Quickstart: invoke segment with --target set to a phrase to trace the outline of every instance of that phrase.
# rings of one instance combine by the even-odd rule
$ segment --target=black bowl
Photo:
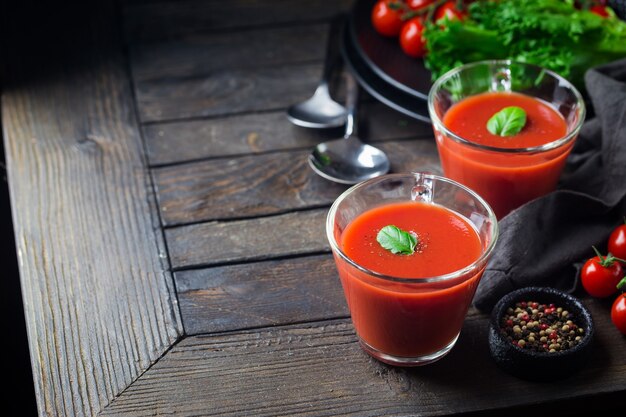
[[[489,345],[492,357],[501,368],[513,375],[527,380],[542,381],[554,380],[566,377],[583,367],[590,355],[594,333],[594,327],[591,314],[577,298],[558,290],[551,288],[528,287],[511,292],[503,297],[496,305],[492,311],[489,331]],[[543,303],[552,303],[569,311],[573,316],[573,321],[585,329],[584,336],[576,346],[557,352],[538,352],[521,348],[513,344],[500,333],[500,320],[504,315],[508,307],[513,307],[517,301],[532,301]]]

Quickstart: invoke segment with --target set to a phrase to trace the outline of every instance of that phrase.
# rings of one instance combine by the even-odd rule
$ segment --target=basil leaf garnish
[[[409,255],[414,253],[418,242],[417,238],[414,234],[404,231],[393,225],[389,225],[382,228],[377,235],[377,240],[380,245],[394,254],[400,254]]]
[[[491,134],[501,136],[514,136],[522,130],[526,124],[527,118],[526,113],[522,108],[515,106],[509,106],[511,107],[506,107],[493,115],[487,122],[487,128]]]

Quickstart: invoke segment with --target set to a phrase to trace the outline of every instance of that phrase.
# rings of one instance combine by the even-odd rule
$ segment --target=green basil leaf
[[[526,124],[527,118],[526,113],[522,108],[515,106],[509,106],[511,107],[506,107],[493,115],[487,122],[487,128],[491,134],[502,136],[513,136],[520,132]]]
[[[397,227],[392,225],[389,225],[382,228],[377,235],[377,241],[383,248],[390,251],[394,254],[402,254],[409,255],[414,253],[418,240],[416,236]]]

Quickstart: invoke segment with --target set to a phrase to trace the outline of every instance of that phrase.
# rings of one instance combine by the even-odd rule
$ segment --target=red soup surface
[[[441,161],[446,176],[459,182],[478,192],[493,208],[499,219],[515,208],[533,199],[546,194],[555,189],[561,172],[572,145],[573,141],[564,146],[548,151],[518,154],[484,150],[456,142],[438,132],[437,139]],[[548,104],[538,99],[518,93],[502,92],[490,92],[469,97],[453,105],[444,115],[443,124],[455,134],[473,143],[499,148],[524,148],[541,146],[566,136],[567,132],[567,124],[561,115]],[[491,134],[487,129],[487,121],[496,113],[507,106],[519,106],[527,112],[527,123],[518,134],[508,137],[503,137]]]
[[[400,278],[416,278],[407,283],[379,278],[355,268],[342,259],[336,258],[341,280],[356,331],[362,340],[373,348],[390,355],[405,357],[420,357],[436,353],[454,341],[458,335],[484,267],[445,281],[429,283],[423,279],[451,273],[469,266],[479,258],[483,250],[480,239],[475,229],[463,218],[449,210],[437,205],[415,202],[403,202],[377,207],[361,214],[346,227],[340,238],[341,250],[352,260],[359,265],[377,273]],[[419,241],[416,252],[411,255],[393,254],[380,246],[376,240],[377,232],[386,225],[393,225],[416,234]]]

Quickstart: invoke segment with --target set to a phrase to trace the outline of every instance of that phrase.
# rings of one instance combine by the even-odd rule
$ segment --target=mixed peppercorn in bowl
[[[489,345],[492,357],[501,368],[518,377],[531,380],[553,380],[565,377],[581,368],[590,356],[594,331],[593,321],[590,313],[578,299],[561,291],[551,288],[528,287],[509,293],[498,302],[492,312],[489,333]]]

